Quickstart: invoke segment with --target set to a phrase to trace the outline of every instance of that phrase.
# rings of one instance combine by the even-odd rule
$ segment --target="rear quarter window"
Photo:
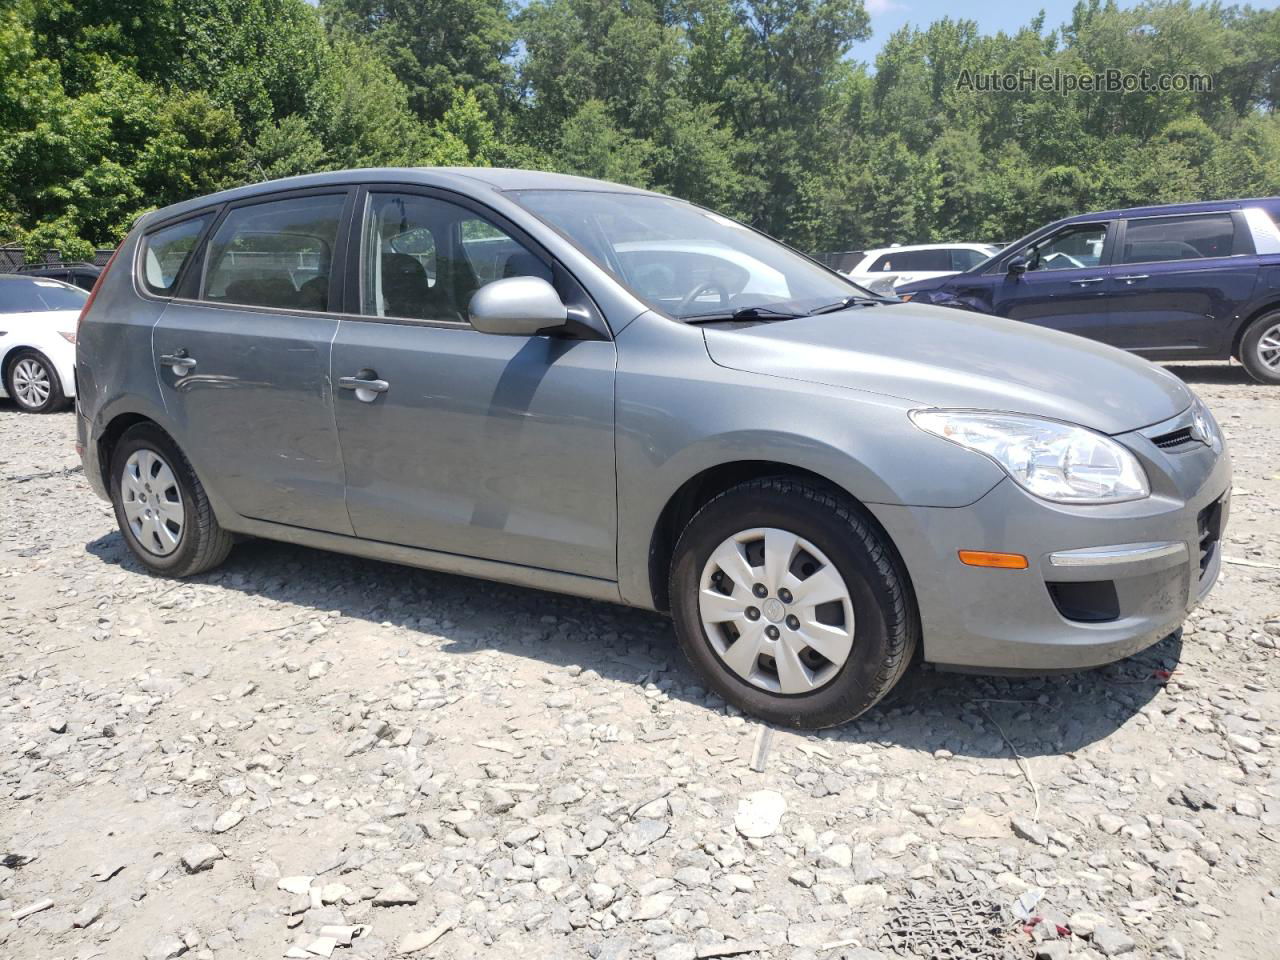
[[[156,230],[144,236],[141,260],[141,280],[146,290],[157,296],[173,296],[181,269],[189,259],[210,218],[209,214]]]

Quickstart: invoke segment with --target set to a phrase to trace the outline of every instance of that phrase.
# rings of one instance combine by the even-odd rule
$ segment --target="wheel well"
[[[28,344],[19,343],[12,346],[0,360],[0,378],[7,378],[10,366],[18,354],[24,350],[29,350],[38,354],[42,357],[46,356],[41,350]]]
[[[660,515],[652,536],[649,557],[650,588],[655,609],[666,612],[669,608],[668,585],[670,567],[676,543],[682,531],[695,514],[714,497],[738,484],[762,478],[783,476],[809,480],[836,490],[843,496],[856,500],[836,484],[817,473],[791,465],[772,461],[737,461],[709,468],[689,479],[671,496]]]
[[[1231,356],[1239,360],[1242,341],[1248,330],[1257,319],[1266,314],[1280,309],[1280,301],[1273,301],[1262,306],[1257,309],[1241,323],[1235,333],[1231,349]]]
[[[140,423],[148,423],[161,429],[153,420],[140,414],[126,413],[117,416],[109,422],[98,439],[98,460],[104,486],[110,490],[110,464],[114,450],[120,439],[127,430]]]

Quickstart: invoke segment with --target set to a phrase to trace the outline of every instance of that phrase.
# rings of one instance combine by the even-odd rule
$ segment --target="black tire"
[[[1259,350],[1259,346],[1264,334],[1271,332],[1272,337],[1280,337],[1280,311],[1273,311],[1262,316],[1253,321],[1243,335],[1240,346],[1239,358],[1248,373],[1258,382],[1271,385],[1280,385],[1280,366],[1270,367],[1264,363]]]
[[[874,705],[892,689],[911,663],[920,632],[914,597],[905,570],[887,537],[861,507],[839,491],[807,480],[775,476],[741,484],[713,498],[689,522],[676,544],[670,575],[669,593],[676,633],[689,661],[715,692],[745,712],[777,725],[813,729],[846,723]],[[722,661],[707,636],[699,613],[698,592],[703,569],[712,552],[730,536],[759,527],[778,527],[805,538],[826,555],[845,581],[854,610],[853,650],[837,674],[825,685],[810,693],[787,695],[769,692],[741,678]]]
[[[185,577],[204,572],[217,566],[225,560],[233,544],[232,535],[220,528],[202,485],[184,454],[164,431],[152,424],[139,424],[125,431],[112,453],[109,478],[111,499],[123,538],[136,557],[152,572],[170,577]],[[143,544],[131,528],[125,513],[122,492],[123,475],[130,456],[141,450],[148,450],[160,456],[172,469],[183,505],[184,517],[176,549],[165,555],[158,554]]]
[[[65,407],[68,403],[56,368],[43,354],[32,348],[21,348],[13,353],[8,359],[4,372],[5,382],[5,390],[20,410],[32,413],[47,413],[57,411]],[[43,402],[34,404],[27,402],[19,393],[15,385],[19,367],[24,362],[36,364],[42,369],[49,382],[49,393]]]

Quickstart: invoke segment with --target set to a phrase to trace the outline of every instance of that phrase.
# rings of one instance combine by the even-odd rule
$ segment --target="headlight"
[[[1221,452],[1223,445],[1223,438],[1219,425],[1206,404],[1196,395],[1193,400],[1192,411],[1194,430],[1215,452]]]
[[[1131,452],[1109,437],[1080,426],[1018,414],[963,410],[926,409],[910,411],[909,417],[921,429],[982,454],[999,464],[1013,480],[1032,494],[1053,502],[1077,504],[1118,502],[1144,498],[1150,494],[1149,482],[1140,464]]]
[[[59,331],[60,336],[70,343],[75,345],[77,336],[75,331],[68,332],[64,331]]]

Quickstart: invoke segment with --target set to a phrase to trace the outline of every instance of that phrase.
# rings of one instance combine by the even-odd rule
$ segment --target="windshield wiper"
[[[858,295],[852,295],[839,301],[814,308],[806,315],[813,316],[835,312],[846,309],[852,306],[872,306],[885,303],[896,302],[890,299]]]
[[[759,319],[760,320],[787,320],[805,316],[805,312],[785,311],[762,305],[755,305],[740,308],[734,311],[730,311],[695,315],[683,318],[686,323],[692,323],[734,321]]]

